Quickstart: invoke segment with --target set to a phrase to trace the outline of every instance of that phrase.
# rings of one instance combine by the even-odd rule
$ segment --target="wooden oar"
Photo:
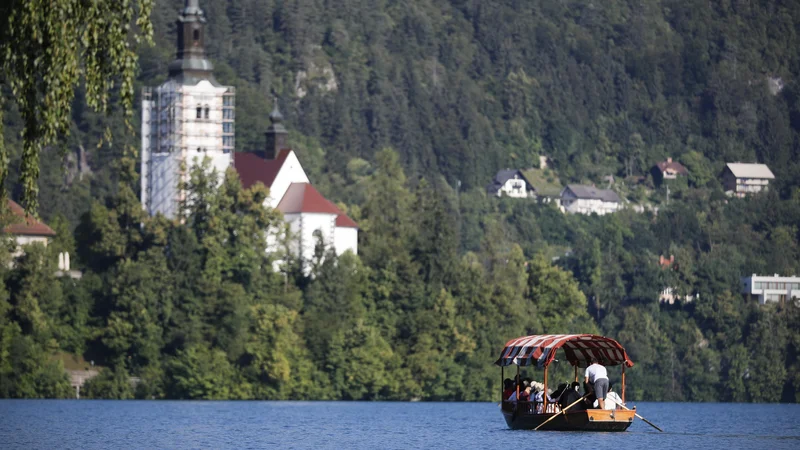
[[[534,431],[536,431],[543,426],[561,414],[565,413],[568,409],[586,398],[589,394],[587,393],[582,397],[577,400],[571,404],[564,408],[558,413],[552,416],[544,422],[535,428]]]
[[[637,417],[649,425],[661,432],[663,432],[663,430],[637,413],[633,410],[620,403],[619,403],[614,402],[618,405],[629,411],[634,411],[636,417]]]

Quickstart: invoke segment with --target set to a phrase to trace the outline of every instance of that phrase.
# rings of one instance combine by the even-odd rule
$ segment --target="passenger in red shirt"
[[[515,387],[514,383],[511,379],[507,378],[504,381],[504,388],[502,396],[503,396],[503,401],[505,401],[509,399],[511,395],[515,392]]]

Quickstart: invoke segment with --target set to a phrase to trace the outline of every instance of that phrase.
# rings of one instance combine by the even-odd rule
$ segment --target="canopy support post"
[[[622,384],[621,397],[622,403],[625,404],[625,397],[626,383],[625,368],[625,364],[624,361],[622,365],[621,386]]]
[[[520,394],[520,367],[521,366],[517,365],[517,373],[515,381],[516,387],[516,400],[517,404],[519,402]]]
[[[548,392],[547,388],[548,384],[548,366],[545,366],[544,374],[543,401],[543,407],[542,412],[545,413],[547,412],[548,402]]]
[[[502,403],[505,399],[503,398],[504,390],[504,366],[501,366],[501,384],[500,382],[501,390],[501,401]]]
[[[574,367],[574,381],[577,382],[578,382],[578,367],[576,364]]]

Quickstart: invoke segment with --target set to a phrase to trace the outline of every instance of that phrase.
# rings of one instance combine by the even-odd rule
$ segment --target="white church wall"
[[[334,245],[337,256],[342,255],[345,251],[350,250],[355,254],[357,254],[358,233],[358,228],[344,227],[335,227],[334,238]]]
[[[300,249],[303,260],[307,262],[313,260],[314,256],[314,252],[317,240],[313,233],[318,230],[321,232],[323,240],[327,247],[332,246],[334,242],[335,219],[336,215],[332,214],[310,213],[302,213],[300,219],[301,224],[300,237]]]
[[[266,201],[267,207],[276,208],[292,183],[310,183],[308,178],[294,151],[290,151],[274,180],[270,189],[270,195]]]

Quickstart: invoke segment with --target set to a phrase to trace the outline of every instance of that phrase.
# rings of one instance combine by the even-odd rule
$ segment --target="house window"
[[[196,117],[197,119],[201,119],[202,117],[202,109],[199,105],[196,109]]]
[[[198,153],[201,152],[201,148],[199,146],[196,150]]]
[[[224,123],[223,124],[223,132],[226,133],[233,133],[233,123],[231,122],[226,122]]]
[[[209,119],[210,111],[210,109],[208,105],[206,105],[204,112],[204,117],[205,119]]]

